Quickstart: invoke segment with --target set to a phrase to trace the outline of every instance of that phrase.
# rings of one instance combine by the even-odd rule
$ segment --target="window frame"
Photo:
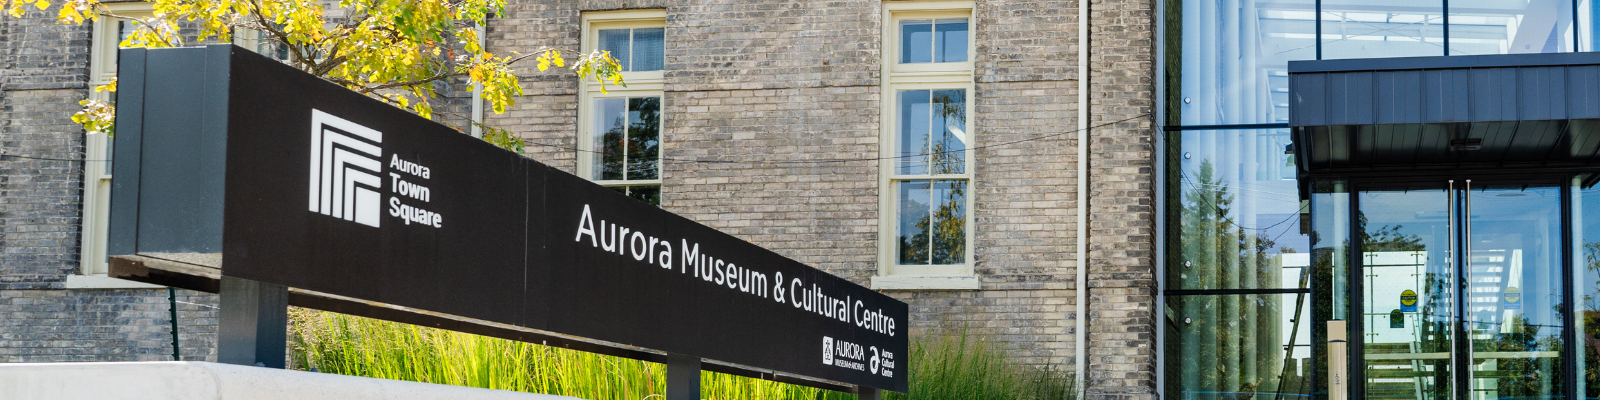
[[[83,187],[81,202],[79,257],[78,271],[66,277],[65,288],[72,289],[162,288],[162,286],[110,278],[107,249],[111,181],[110,160],[110,141],[106,136],[85,134],[84,146]],[[125,19],[102,17],[94,22],[90,39],[89,100],[110,101],[113,93],[93,89],[109,82],[116,74],[117,51],[120,47],[120,25]],[[145,2],[105,3],[109,11],[121,15],[138,18],[153,16],[153,6]]]
[[[975,275],[975,231],[976,163],[970,149],[979,146],[978,118],[974,109],[975,90],[973,61],[977,55],[973,41],[976,24],[971,17],[974,3],[969,1],[938,1],[934,2],[885,2],[883,34],[886,52],[882,60],[883,79],[881,100],[879,155],[884,159],[879,164],[879,215],[878,268],[872,282],[873,289],[972,290],[980,289],[980,283]],[[964,102],[968,152],[963,158],[964,174],[899,175],[897,167],[900,99],[899,92],[907,90],[935,90],[939,89],[960,89],[965,91]],[[898,263],[899,182],[921,180],[961,180],[966,182],[965,211],[965,259],[961,264],[939,265],[903,265]],[[968,61],[962,62],[899,64],[900,20],[952,18],[968,18]]]
[[[576,175],[605,187],[634,186],[663,186],[661,177],[665,174],[664,164],[661,160],[666,147],[665,132],[666,115],[663,76],[665,65],[663,61],[664,70],[654,71],[625,71],[621,73],[628,86],[612,85],[603,86],[597,83],[586,81],[580,82],[578,114]],[[593,175],[595,144],[593,138],[596,127],[594,123],[595,102],[603,98],[658,97],[661,101],[662,110],[658,117],[662,128],[658,133],[657,178],[634,180],[597,180]],[[587,12],[583,14],[582,52],[587,53],[597,50],[598,31],[602,29],[627,29],[665,27],[666,10],[624,10],[601,12]]]
[[[972,1],[940,1],[938,2],[885,2],[886,15],[883,35],[886,39],[884,61],[886,66],[885,71],[902,78],[913,78],[925,75],[965,74],[970,78],[974,69],[976,55],[975,46],[975,23],[972,18],[974,6]],[[904,20],[965,18],[968,22],[967,47],[967,61],[958,62],[899,63],[902,48],[902,32],[899,27]]]

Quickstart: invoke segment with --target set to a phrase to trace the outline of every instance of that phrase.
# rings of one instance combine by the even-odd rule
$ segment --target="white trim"
[[[114,278],[104,274],[82,275],[75,274],[73,275],[68,275],[65,284],[65,289],[157,289],[166,287],[145,283]]]
[[[111,154],[108,137],[101,135],[90,135],[85,133],[85,155],[80,225],[79,267],[76,276],[104,276],[106,272],[106,248],[109,214],[111,175],[109,169]],[[119,27],[121,19],[103,17],[94,21],[92,29],[90,59],[90,100],[110,101],[113,93],[93,91],[95,87],[109,83],[116,73],[117,50],[120,44]],[[120,15],[138,17],[152,15],[152,6],[145,2],[105,4],[109,10]],[[87,282],[68,276],[69,287],[76,282]],[[84,288],[99,288],[92,285]]]
[[[660,186],[665,170],[661,158],[666,147],[665,132],[666,115],[663,77],[664,69],[657,71],[626,71],[622,73],[626,87],[619,85],[603,85],[587,80],[580,82],[581,88],[578,101],[578,119],[576,137],[577,149],[575,174],[603,186]],[[660,125],[663,129],[658,132],[657,179],[625,180],[596,180],[592,172],[594,165],[594,102],[600,98],[655,97],[661,99]],[[666,13],[663,9],[648,10],[627,10],[592,12],[583,12],[581,49],[585,54],[597,50],[596,39],[600,29],[628,29],[665,27]]]
[[[882,73],[879,154],[886,159],[879,163],[879,224],[877,270],[872,282],[874,289],[919,290],[978,290],[982,284],[975,275],[976,188],[974,152],[963,153],[965,167],[962,174],[901,175],[897,173],[897,154],[899,90],[963,89],[966,93],[965,100],[966,149],[979,147],[978,117],[975,111],[974,60],[977,56],[975,41],[976,23],[972,16],[974,3],[970,1],[892,1],[884,3],[882,31],[884,55],[881,59]],[[897,260],[898,197],[897,182],[914,180],[961,180],[966,182],[965,211],[965,260],[960,265],[898,265]],[[909,19],[936,19],[941,18],[966,18],[968,22],[968,60],[964,62],[899,64],[899,21]]]
[[[663,8],[653,10],[626,10],[591,12],[583,12],[582,19],[581,50],[585,55],[598,49],[595,41],[600,29],[665,28],[666,12]],[[663,81],[663,73],[666,67],[663,59],[663,70],[653,71],[622,71],[623,81],[628,85],[627,89],[646,90],[648,88],[636,87],[640,84],[651,84],[660,85]],[[585,79],[582,83],[587,91],[599,91],[602,86]],[[605,89],[620,88],[622,87],[609,85]]]
[[[971,275],[929,276],[917,276],[896,275],[892,276],[875,276],[871,278],[871,289],[876,290],[981,290],[981,282],[978,277]]]

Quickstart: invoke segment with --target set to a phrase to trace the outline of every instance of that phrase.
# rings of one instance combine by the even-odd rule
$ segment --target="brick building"
[[[1157,258],[1156,3],[1148,0],[1090,2],[1085,41],[1079,2],[1034,0],[777,2],[760,0],[514,1],[486,27],[488,46],[495,53],[530,52],[546,47],[612,51],[626,66],[627,88],[582,84],[569,73],[522,69],[526,94],[504,114],[485,113],[485,123],[510,129],[528,142],[526,155],[910,303],[915,331],[964,329],[1005,342],[1012,355],[1031,364],[1084,367],[1088,393],[1097,398],[1153,398],[1157,392]],[[68,118],[108,75],[118,24],[59,25],[42,12],[0,21],[0,102],[4,105],[0,128],[0,312],[0,361],[165,360],[172,354],[166,290],[104,278],[103,221],[105,138],[86,137]],[[179,290],[179,337],[185,359],[214,358],[215,297]],[[455,90],[454,108],[471,109],[470,92]],[[118,3],[136,13],[138,3]],[[1082,144],[1079,130],[1092,125]]]

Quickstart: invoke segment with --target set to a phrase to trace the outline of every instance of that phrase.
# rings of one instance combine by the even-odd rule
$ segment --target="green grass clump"
[[[569,396],[595,400],[640,400],[664,398],[666,365],[373,319],[302,309],[291,309],[291,355],[295,368],[337,374]],[[1010,400],[1075,399],[1071,376],[1051,368],[1040,369],[1011,363],[998,345],[962,334],[914,340],[910,358],[901,362],[910,364],[911,394],[889,393],[888,398],[899,400]],[[856,399],[850,394],[717,373],[704,373],[701,379],[702,397],[709,400],[835,400]]]
[[[1016,364],[1007,358],[1004,351],[995,343],[961,333],[949,335],[938,335],[913,341],[910,356],[910,392],[904,395],[893,393],[886,397],[891,400],[958,399],[1069,400],[1076,398],[1075,382],[1070,373],[1050,366],[1038,368]]]

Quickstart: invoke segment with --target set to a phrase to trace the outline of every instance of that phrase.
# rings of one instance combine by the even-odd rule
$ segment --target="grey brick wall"
[[[1091,120],[1092,126],[1133,119],[1092,131],[1090,147],[1090,270],[1089,395],[1094,399],[1154,399],[1155,387],[1156,286],[1154,256],[1154,160],[1153,137],[1154,0],[1091,0],[1090,70]]]
[[[0,362],[171,360],[171,328],[166,290],[157,289],[63,290],[67,276],[79,271],[84,163],[84,132],[69,117],[80,108],[77,102],[87,97],[90,25],[64,25],[55,23],[53,13],[33,11],[21,18],[0,17],[0,147],[5,153],[0,158]],[[186,359],[215,359],[216,320],[213,295],[183,291],[178,295],[181,355]],[[92,161],[87,164],[97,168],[101,165]]]
[[[734,165],[676,160],[761,161],[872,158],[878,154],[881,100],[882,3],[877,1],[806,2],[726,1],[601,1],[514,2],[490,30],[491,50],[502,53],[579,45],[582,12],[629,8],[661,8],[667,11],[663,149],[663,207],[775,251],[864,284],[876,273],[878,214],[877,162],[800,165],[755,162]],[[1024,145],[977,150],[974,186],[975,254],[983,291],[892,291],[913,306],[915,333],[961,329],[1009,342],[1013,355],[1030,363],[1062,365],[1073,362],[1076,187],[1077,42],[1076,1],[1000,0],[976,2],[974,122],[980,145],[1050,136]],[[1149,156],[1148,126],[1096,134],[1092,149],[1097,163],[1114,162],[1093,170],[1094,195],[1110,203],[1095,209],[1119,214],[1095,220],[1116,229],[1097,229],[1099,249],[1094,287],[1122,288],[1129,272],[1151,271],[1149,166],[1126,168]],[[571,172],[576,163],[577,80],[566,72],[529,73],[527,94],[506,114],[489,116],[490,123],[513,128],[530,141],[529,156]],[[1096,114],[1150,106],[1149,57],[1128,61],[1125,52],[1150,52],[1148,32],[1107,27],[1096,31],[1128,36],[1113,41],[1096,38],[1095,46],[1112,46],[1121,59],[1096,58],[1135,81],[1097,86],[1117,109],[1095,109]],[[1147,314],[1124,318],[1105,311],[1091,327],[1120,331],[1148,322],[1153,297],[1102,298],[1109,310],[1139,307]],[[1146,367],[1143,381],[1112,372],[1119,380],[1096,380],[1097,393],[1152,393],[1153,379]],[[1096,336],[1090,343],[1107,356],[1130,351],[1150,358],[1153,344]],[[1137,13],[1097,13],[1095,24],[1118,24],[1139,18]],[[1093,368],[1125,369],[1104,357]],[[1126,118],[1096,115],[1096,120]]]

